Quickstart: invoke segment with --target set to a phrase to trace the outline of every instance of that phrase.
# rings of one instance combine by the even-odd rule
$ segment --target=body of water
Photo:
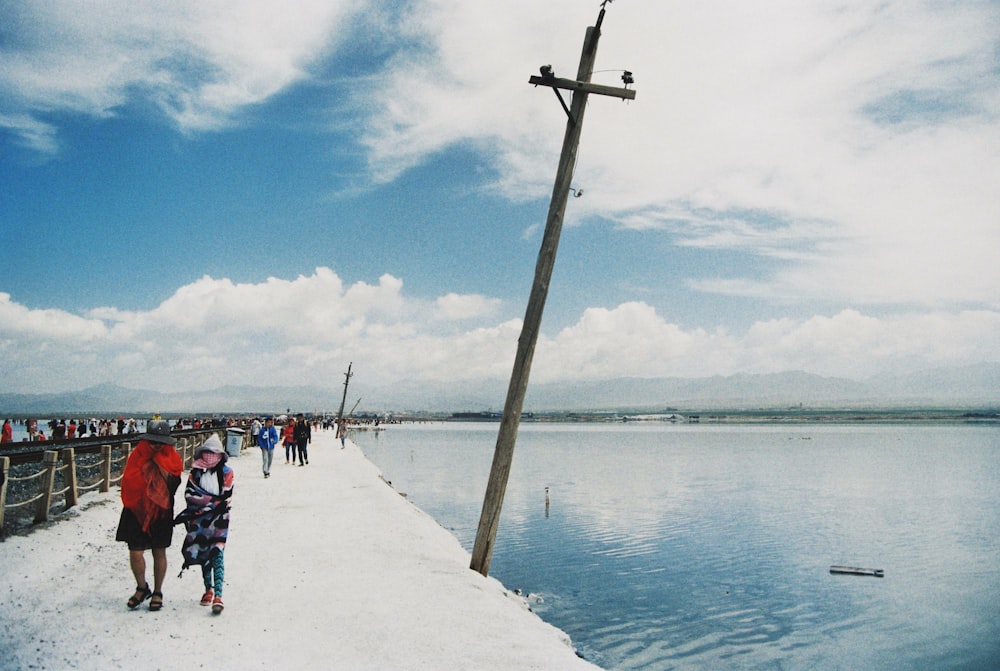
[[[523,590],[537,614],[568,633],[582,655],[606,669],[1000,669],[1000,430],[995,426],[629,424],[522,424],[489,573],[510,588]],[[352,437],[394,486],[451,531],[471,552],[499,425],[440,423],[394,426],[380,432],[359,432]],[[830,575],[834,564],[885,569],[885,578]]]

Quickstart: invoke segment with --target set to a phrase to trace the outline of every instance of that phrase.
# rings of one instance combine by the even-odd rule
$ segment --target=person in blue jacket
[[[258,435],[257,442],[262,454],[263,473],[265,478],[269,478],[274,449],[278,442],[278,434],[277,430],[274,426],[273,418],[267,417],[265,421],[265,425]]]

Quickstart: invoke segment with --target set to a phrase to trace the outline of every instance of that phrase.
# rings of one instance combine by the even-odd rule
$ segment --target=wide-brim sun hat
[[[147,422],[145,433],[139,435],[137,439],[158,443],[172,445],[176,445],[176,439],[172,437],[169,422],[162,420],[151,420]]]

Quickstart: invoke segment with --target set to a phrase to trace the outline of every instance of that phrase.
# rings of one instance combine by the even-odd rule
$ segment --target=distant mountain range
[[[610,380],[529,385],[524,411],[536,412],[567,411],[656,412],[669,409],[687,410],[785,408],[802,406],[807,408],[1000,407],[1000,362],[920,371],[905,375],[883,376],[861,381],[796,372],[757,375],[745,374],[699,378],[623,378]],[[28,415],[187,414],[220,414],[253,413],[263,414],[337,412],[344,388],[225,386],[206,391],[164,393],[105,384],[78,391],[43,394],[0,393],[0,416]],[[357,405],[356,413],[408,412],[446,412],[503,410],[507,380],[444,383],[406,382],[375,388],[359,379],[349,386],[345,413]]]

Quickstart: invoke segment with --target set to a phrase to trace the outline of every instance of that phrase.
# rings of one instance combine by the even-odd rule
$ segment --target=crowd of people
[[[121,417],[115,418],[56,418],[41,422],[36,419],[5,419],[0,437],[0,443],[14,442],[17,434],[17,441],[43,441],[141,434],[146,420]],[[274,419],[279,425],[279,437],[281,445],[286,447],[286,462],[293,464],[301,453],[304,466],[310,438],[306,431],[336,428],[336,420],[331,417],[305,417],[303,412],[294,417],[280,416]],[[256,445],[260,428],[264,423],[263,418],[218,418],[181,417],[172,420],[172,430],[237,427],[252,431],[252,443]],[[345,419],[345,424],[370,424],[372,420],[353,418]],[[297,425],[299,434],[293,433]],[[373,424],[378,425],[379,420],[375,419]],[[157,414],[153,419],[161,418]]]
[[[75,419],[57,418],[51,419],[43,426],[36,419],[4,420],[0,442],[13,442],[14,424],[23,425],[24,441],[38,441],[136,434],[140,433],[139,422],[133,418],[120,417],[116,419],[106,418]]]
[[[285,449],[285,463],[294,465],[297,461],[299,466],[304,466],[308,464],[308,447],[312,440],[313,425],[319,426],[318,420],[312,422],[304,417],[302,412],[296,416],[287,418],[280,432],[275,425],[274,417],[265,417],[263,425],[258,418],[251,423],[251,437],[254,444],[261,450],[262,462],[262,467],[264,478],[269,478],[274,451],[280,443]]]

